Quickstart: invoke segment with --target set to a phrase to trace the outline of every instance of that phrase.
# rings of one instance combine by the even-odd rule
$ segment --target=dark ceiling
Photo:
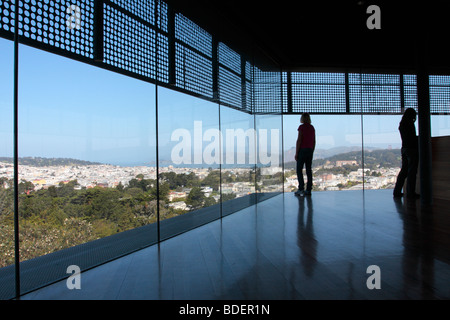
[[[367,1],[363,0],[343,1],[336,0],[298,1],[210,0],[167,0],[176,12],[180,12],[238,52],[246,56],[263,70],[308,71],[415,72],[418,57],[425,58],[430,73],[450,74],[450,60],[447,53],[450,36],[450,0],[440,1],[431,0],[421,4],[411,1],[396,0],[384,1]],[[381,29],[369,30],[365,23],[372,14],[366,12],[368,7],[375,3],[381,10],[380,21]]]

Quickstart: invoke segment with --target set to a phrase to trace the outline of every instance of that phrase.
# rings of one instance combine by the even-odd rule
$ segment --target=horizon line
[[[237,168],[272,167],[269,165],[265,165],[261,163],[237,164],[229,164],[225,163],[219,164],[201,164],[203,163],[198,164],[194,163],[190,164],[175,164],[170,160],[163,159],[159,161],[158,166],[155,161],[143,162],[136,162],[134,165],[127,161],[122,161],[115,163],[102,162],[96,161],[86,160],[68,157],[55,157],[33,156],[22,156],[17,159],[39,159],[52,160],[50,159],[59,160],[70,160],[84,162],[88,162],[85,164],[69,164],[75,166],[102,165],[106,165],[120,167],[167,167],[171,166],[175,168],[208,168],[219,169],[220,167],[233,168]],[[369,151],[381,150],[398,150],[401,148],[399,147],[384,148],[367,146],[363,149]],[[333,147],[328,149],[317,149],[315,150],[330,150],[344,147],[345,148],[354,148],[358,146],[341,146],[337,147]],[[13,161],[15,157],[9,156],[0,156],[0,161],[5,163],[4,158]],[[289,160],[283,159],[282,163],[285,164],[295,162],[295,160]],[[337,155],[337,154],[331,155],[327,157],[316,158],[316,160],[323,159]],[[292,147],[283,151],[288,152],[296,147]],[[353,152],[361,150],[362,148],[358,150],[342,152],[343,153]],[[374,149],[372,150],[368,150],[368,148]],[[7,160],[6,163],[10,163]],[[65,165],[63,164],[58,166]]]

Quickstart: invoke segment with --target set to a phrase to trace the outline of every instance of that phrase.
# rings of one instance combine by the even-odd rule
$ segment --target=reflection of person
[[[417,171],[418,167],[418,140],[414,123],[416,120],[416,111],[412,108],[408,108],[404,113],[399,126],[399,129],[402,141],[402,146],[401,150],[402,158],[402,166],[397,178],[396,184],[393,193],[394,197],[403,197],[402,189],[404,185],[405,179],[407,179],[407,184],[406,189],[407,197],[415,198],[419,197],[415,192]]]
[[[407,299],[435,299],[436,296],[432,284],[435,278],[434,269],[434,252],[431,238],[433,234],[430,229],[432,223],[426,216],[421,214],[420,208],[416,205],[415,201],[407,201],[403,203],[400,198],[394,198],[395,207],[403,223],[403,240],[402,244],[403,252],[401,263],[402,267],[403,293]]]
[[[297,163],[296,170],[299,184],[298,189],[295,193],[295,195],[302,196],[307,195],[311,195],[312,185],[312,161],[316,143],[315,134],[315,128],[311,124],[311,119],[309,113],[303,113],[300,120],[301,124],[298,128],[298,137],[296,147],[295,159]],[[307,178],[306,191],[305,190],[305,185],[302,170],[303,172],[303,166],[305,166]]]
[[[312,276],[317,263],[317,250],[318,242],[315,237],[313,225],[313,205],[311,197],[302,197],[298,197],[299,204],[298,221],[298,225],[297,234],[298,240],[297,244],[301,251],[301,255],[300,260],[303,267],[304,272],[308,277]],[[307,203],[307,211],[306,222],[305,220],[305,200]]]

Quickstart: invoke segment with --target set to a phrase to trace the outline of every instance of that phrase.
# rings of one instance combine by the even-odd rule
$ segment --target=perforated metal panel
[[[181,88],[211,98],[213,97],[212,58],[212,36],[185,17],[178,13],[175,17],[175,37],[177,41],[175,46],[176,64],[176,85]]]
[[[349,74],[349,111],[352,113],[402,113],[400,79],[400,75],[382,74]]]
[[[283,105],[282,86],[282,76],[281,72],[266,72],[254,67],[253,74],[253,83],[252,106],[253,113],[259,114],[264,113],[277,113],[281,114]]]
[[[94,34],[93,29],[93,1],[87,0],[76,0],[68,1],[64,0],[56,1],[38,1],[24,0],[22,1],[0,1],[0,34],[10,39],[13,37],[14,29],[15,2],[18,3],[20,16],[19,19],[19,35],[22,37],[43,45],[47,45],[74,54],[89,58],[93,58],[93,38]]]
[[[211,59],[212,57],[212,36],[207,32],[198,26],[193,22],[181,14],[176,14],[175,19],[175,38],[187,46],[201,54]]]
[[[212,73],[212,64],[211,60],[184,46],[177,43],[176,46],[176,83],[177,87],[196,93],[204,95],[209,98],[213,98]]]
[[[414,75],[403,75],[403,85],[404,105],[404,109],[410,108],[414,108],[417,112],[417,89],[416,76]]]
[[[219,93],[220,101],[226,104],[235,105],[233,106],[238,106],[242,104],[242,94],[241,90],[242,90],[241,78],[237,75],[231,72],[227,69],[221,66],[219,68]]]
[[[241,108],[246,109],[247,99],[246,101],[247,90],[242,72],[243,70],[242,65],[241,56],[227,46],[223,43],[218,43],[218,81],[219,99],[221,103],[233,106],[241,106]]]
[[[154,83],[157,83],[247,112],[283,113],[378,113],[383,114],[400,113],[407,107],[417,108],[417,97],[416,80],[414,75],[339,73],[263,72],[225,44],[219,42],[210,34],[181,14],[173,12],[163,0],[145,0],[139,1],[119,0],[19,0],[18,4],[19,12],[19,42]],[[431,114],[449,113],[450,87],[448,76],[430,76]],[[13,0],[0,0],[0,36],[13,40],[15,4]]]
[[[139,21],[124,13],[106,4],[104,4],[104,56],[103,61],[111,66],[137,74],[148,78],[155,79],[156,69],[156,32],[149,24],[145,24],[145,21]],[[152,15],[144,10],[138,10],[140,15],[147,17]]]
[[[362,113],[369,114],[402,114],[406,108],[418,109],[416,75],[410,74],[403,75],[397,74],[317,73],[283,72],[282,77],[283,105],[283,113],[300,113],[304,112],[340,114],[338,113],[358,114]],[[450,114],[450,76],[441,75],[439,76],[430,76],[430,113],[435,114]]]
[[[152,25],[155,25],[156,18],[155,11],[155,0],[141,0],[137,1],[121,0],[110,0],[111,3],[115,4],[119,7],[124,9],[131,14],[134,15],[135,19],[138,18]]]
[[[430,112],[437,114],[441,113],[444,114],[450,114],[450,76],[442,75],[431,75],[430,78]]]
[[[157,33],[157,61],[156,65],[157,71],[157,81],[164,83],[169,83],[169,41],[167,36],[161,33]]]
[[[292,86],[291,90],[292,98],[292,112],[297,113],[307,112],[312,113],[346,113],[345,88],[345,74],[341,73],[303,73],[295,72],[291,74],[291,80]]]
[[[14,6],[13,6],[11,1],[8,1],[0,0],[0,31],[3,36],[12,36],[12,35],[14,31]]]

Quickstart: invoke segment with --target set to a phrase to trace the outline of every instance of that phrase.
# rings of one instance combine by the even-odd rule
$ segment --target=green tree
[[[186,200],[186,204],[190,206],[193,210],[198,209],[202,207],[205,199],[205,196],[200,187],[193,187],[190,192]]]
[[[140,174],[136,175],[136,177],[139,181],[140,180],[144,179],[144,175],[143,174]]]
[[[120,192],[115,189],[109,188],[102,188],[96,187],[90,190],[90,205],[88,208],[88,215],[92,218],[108,219],[111,217],[113,218],[118,216],[122,209],[119,200],[121,195]]]
[[[0,177],[0,189],[4,189],[6,183],[7,184],[8,182],[8,178],[4,177]]]
[[[18,187],[18,193],[20,194],[27,193],[33,191],[35,187],[33,183],[29,181],[22,180],[19,184]]]
[[[57,194],[58,197],[69,197],[74,195],[75,193],[74,187],[78,185],[78,184],[77,180],[73,180],[65,184],[62,182],[59,183],[59,187],[55,190]]]
[[[159,184],[159,194],[160,200],[167,202],[168,201],[168,197],[170,190],[169,183],[163,182]],[[152,200],[156,200],[157,198],[157,193],[158,191],[156,186],[152,188],[151,187],[150,192],[151,198]]]
[[[206,207],[211,206],[216,204],[216,199],[215,201],[214,197],[210,196],[209,197],[205,197],[204,203],[204,207]]]
[[[236,194],[234,193],[222,193],[222,202],[223,202],[234,199],[235,197],[236,199]]]
[[[206,177],[205,177],[201,183],[202,186],[207,186],[212,187],[214,191],[218,191],[220,183],[220,171],[216,170],[217,171],[210,171]]]
[[[116,188],[118,191],[122,192],[124,190],[124,186],[123,186],[122,182],[119,182],[119,183]]]

